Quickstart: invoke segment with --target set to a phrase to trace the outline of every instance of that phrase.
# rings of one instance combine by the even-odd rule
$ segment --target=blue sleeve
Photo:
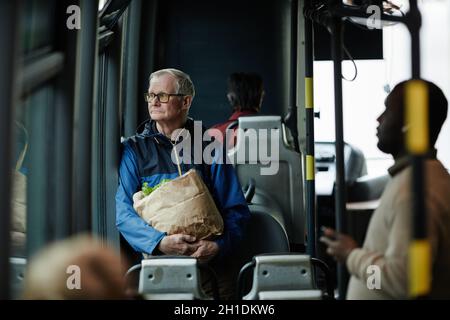
[[[155,229],[145,222],[136,212],[133,207],[133,202],[132,198],[133,194],[139,190],[140,186],[140,181],[135,153],[129,145],[125,144],[119,171],[119,184],[116,196],[116,225],[119,231],[135,251],[151,254],[166,234]]]
[[[219,252],[217,257],[219,260],[226,256],[230,255],[239,244],[243,237],[245,227],[250,219],[250,212],[242,191],[238,178],[232,165],[230,164],[221,164],[213,163],[211,166],[211,176],[213,192],[214,197],[218,203],[219,209],[222,214],[224,222],[224,234],[215,240],[219,247]]]

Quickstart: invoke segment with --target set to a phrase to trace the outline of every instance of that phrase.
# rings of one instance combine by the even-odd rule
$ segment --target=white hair
[[[171,68],[163,69],[154,72],[150,74],[149,81],[149,85],[153,79],[165,74],[169,74],[175,77],[176,81],[175,85],[176,93],[180,93],[194,97],[195,95],[195,89],[193,84],[189,75],[177,69]]]

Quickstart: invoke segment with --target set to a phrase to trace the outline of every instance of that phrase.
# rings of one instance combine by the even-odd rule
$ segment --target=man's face
[[[379,123],[377,130],[378,143],[377,146],[383,152],[397,156],[404,147],[404,140],[402,128],[403,126],[404,120],[402,101],[402,90],[395,90],[389,94],[385,101],[386,109],[377,119]]]
[[[189,96],[170,96],[168,102],[161,102],[158,97],[148,103],[148,109],[151,119],[158,122],[169,123],[175,123],[181,120],[185,117],[190,105],[191,97]],[[171,74],[165,74],[152,79],[147,93],[159,94],[162,93],[172,94],[176,94],[176,80]]]

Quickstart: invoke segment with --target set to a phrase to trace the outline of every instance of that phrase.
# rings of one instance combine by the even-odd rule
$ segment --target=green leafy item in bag
[[[153,187],[149,186],[147,182],[144,182],[142,186],[142,191],[145,196],[147,196],[151,194],[151,193],[157,189],[163,184],[169,181],[172,181],[169,179],[162,179],[160,183],[154,186]]]

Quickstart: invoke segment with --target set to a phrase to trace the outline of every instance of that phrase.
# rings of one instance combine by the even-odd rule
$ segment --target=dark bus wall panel
[[[156,31],[156,20],[157,10],[160,2],[157,0],[145,0],[141,2],[141,16],[140,33],[139,58],[137,94],[137,105],[132,107],[137,108],[137,122],[138,124],[149,118],[147,107],[147,104],[144,100],[144,94],[148,89],[148,78],[150,74],[154,69],[156,46],[159,46],[155,43]],[[135,126],[132,132],[134,133],[137,128]],[[129,132],[125,131],[125,135],[128,136]]]
[[[343,42],[353,59],[383,59],[383,49],[382,30],[367,30],[362,26],[353,24],[347,21],[343,25],[344,30],[343,35]],[[325,27],[314,23],[314,56],[315,60],[332,60],[331,51],[331,36]],[[350,58],[343,51],[343,59],[346,60]]]
[[[230,73],[239,71],[260,73],[264,80],[266,93],[262,108],[262,114],[273,114],[284,115],[287,110],[289,87],[290,0],[235,0],[221,1],[199,0],[195,1],[175,0],[159,1],[156,19],[155,68],[149,72],[157,69],[171,67],[178,68],[190,74],[196,88],[196,95],[189,115],[196,119],[201,119],[208,126],[229,118],[231,109],[226,98],[227,80]],[[143,82],[147,85],[148,73]]]
[[[121,94],[122,104],[121,112],[122,116],[121,135],[130,136],[135,133],[138,120],[138,113],[137,106],[142,105],[143,99],[143,95],[135,89],[139,87],[138,77],[139,69],[140,30],[142,13],[142,0],[133,0],[124,15],[124,31],[122,34],[124,45],[123,51],[122,80]]]

